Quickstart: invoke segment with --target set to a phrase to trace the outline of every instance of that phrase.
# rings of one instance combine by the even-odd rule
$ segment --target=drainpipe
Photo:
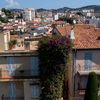
[[[73,52],[73,82],[74,84],[73,89],[74,93],[73,96],[75,96],[75,89],[76,83],[75,85],[75,80],[76,74],[75,76],[76,72],[76,61],[77,51],[76,48]]]

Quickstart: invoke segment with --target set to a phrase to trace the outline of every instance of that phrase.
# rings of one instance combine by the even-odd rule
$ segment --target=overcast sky
[[[26,8],[30,7],[35,8],[48,8],[49,9],[54,8],[69,7],[74,8],[90,5],[100,5],[100,0],[0,0],[0,8],[5,8],[3,7],[12,8]]]

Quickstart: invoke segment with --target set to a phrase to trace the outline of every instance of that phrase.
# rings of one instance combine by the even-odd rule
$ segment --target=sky
[[[0,8],[35,8],[36,9],[40,8],[55,9],[59,8],[64,7],[76,8],[89,5],[100,5],[100,0],[0,0]]]

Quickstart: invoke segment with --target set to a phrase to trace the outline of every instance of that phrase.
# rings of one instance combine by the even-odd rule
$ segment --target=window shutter
[[[10,83],[8,87],[9,89],[9,94],[10,100],[16,100],[16,84],[14,83]]]
[[[35,98],[33,99],[37,98],[36,99],[39,98],[40,94],[39,96],[40,92],[39,91],[39,86],[37,85],[33,85],[31,86],[32,98]]]
[[[85,53],[85,64],[84,65],[85,69],[91,69],[92,67],[92,53]]]
[[[31,57],[31,61],[30,59],[31,63],[31,75],[38,75],[38,57]]]

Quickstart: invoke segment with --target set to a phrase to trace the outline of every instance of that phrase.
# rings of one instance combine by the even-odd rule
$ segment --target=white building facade
[[[26,8],[23,13],[23,19],[26,21],[30,21],[34,20],[35,16],[35,9],[33,8]]]

